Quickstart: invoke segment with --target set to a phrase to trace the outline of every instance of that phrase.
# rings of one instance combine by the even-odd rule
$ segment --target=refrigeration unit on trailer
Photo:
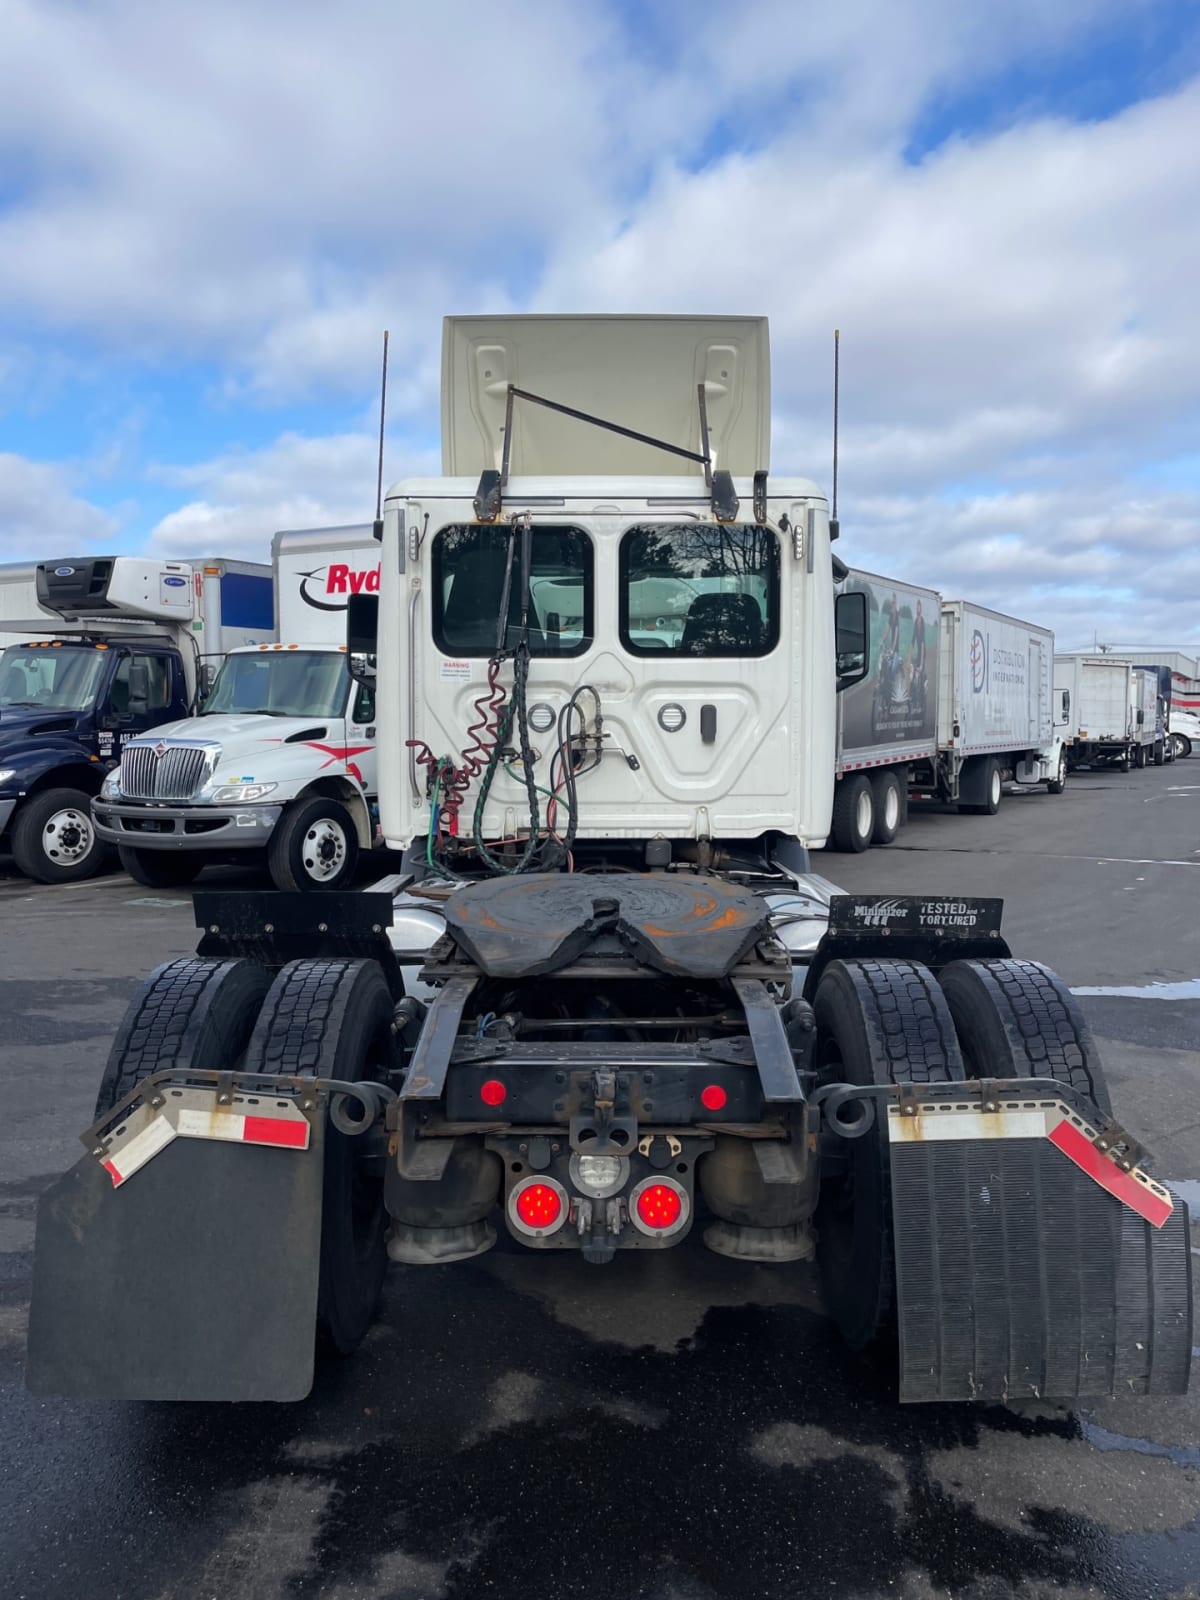
[[[905,820],[910,776],[918,762],[932,768],[937,758],[937,699],[940,596],[934,591],[859,570],[850,570],[838,586],[839,593],[861,593],[866,599],[870,638],[867,676],[838,696],[838,737],[830,844],[842,851],[862,851],[870,845],[891,843]]]
[[[1094,656],[1058,655],[1054,660],[1055,688],[1070,695],[1072,738],[1067,747],[1067,759],[1070,768],[1116,765],[1128,771],[1134,763],[1133,714],[1133,669],[1129,662],[1109,655]]]
[[[189,883],[206,865],[263,851],[274,883],[282,889],[333,889],[353,879],[360,851],[372,848],[376,833],[375,720],[373,691],[349,679],[345,639],[348,597],[378,590],[380,553],[370,525],[278,532],[272,550],[278,640],[270,645],[229,654],[198,718],[156,729],[152,738],[128,744],[121,765],[108,775],[92,810],[99,837],[117,846],[123,867],[138,881],[154,887]]]
[[[1000,902],[956,894],[952,870],[923,897],[843,896],[810,871],[806,845],[826,838],[833,795],[837,697],[869,672],[865,596],[835,595],[826,499],[811,481],[769,477],[767,330],[762,318],[451,318],[443,346],[445,476],[396,483],[385,504],[379,595],[352,597],[348,625],[354,673],[377,689],[383,829],[406,869],[371,893],[198,893],[199,955],[159,967],[135,998],[110,1055],[84,1157],[40,1199],[26,1378],[38,1392],[134,1398],[293,1400],[311,1387],[316,1343],[348,1354],[368,1333],[389,1259],[431,1270],[483,1254],[502,1232],[552,1274],[565,1253],[602,1268],[620,1254],[673,1250],[693,1235],[734,1262],[789,1275],[815,1256],[827,1308],[851,1347],[891,1349],[903,1399],[1019,1400],[1182,1392],[1192,1359],[1187,1205],[1146,1173],[1145,1151],[1114,1119],[1095,1045],[1069,988],[1041,964],[1013,958],[1000,932]],[[470,1281],[500,1338],[504,1311],[483,1276]]]
[[[910,789],[911,798],[956,802],[962,811],[994,814],[1000,805],[1005,778],[1024,785],[1044,784],[1051,795],[1063,792],[1068,768],[1061,716],[1056,710],[1052,684],[1053,638],[1052,631],[961,600],[942,601],[940,613],[938,688],[938,751],[935,761],[917,764]]]
[[[94,874],[106,857],[89,810],[93,798],[130,741],[190,713],[207,678],[227,649],[272,637],[273,609],[269,568],[217,558],[191,562],[158,561],[121,556],[72,558],[0,568],[0,613],[6,634],[19,638],[0,654],[0,834],[8,832],[15,862],[26,875],[47,882],[74,881]]]

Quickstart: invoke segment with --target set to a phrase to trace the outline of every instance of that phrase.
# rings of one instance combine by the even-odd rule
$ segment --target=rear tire
[[[82,881],[95,875],[105,862],[106,852],[95,830],[91,814],[91,797],[85,792],[63,787],[47,790],[29,797],[18,810],[12,831],[12,854],[16,865],[26,877],[48,884]]]
[[[985,762],[983,789],[986,799],[982,804],[959,804],[959,811],[967,814],[993,815],[998,812],[1003,792],[1000,766],[994,758],[988,757]]]
[[[874,826],[872,842],[877,845],[886,845],[894,842],[904,819],[903,793],[900,779],[894,771],[884,770],[872,776],[871,781],[874,815]]]
[[[239,1069],[269,985],[267,972],[252,961],[185,958],[166,963],[153,972],[129,1004],[110,1051],[98,1094],[95,1114],[98,1119],[151,1073],[176,1068],[211,1071]]]
[[[844,779],[836,786],[832,819],[831,836],[835,849],[847,853],[861,853],[870,847],[875,827],[875,808],[873,791],[869,779],[861,773]]]
[[[1163,741],[1159,741],[1154,744],[1153,762],[1155,766],[1162,766],[1166,759]]]
[[[394,1002],[380,966],[370,960],[296,960],[282,967],[265,1001],[247,1055],[247,1070],[293,1077],[330,1077],[350,1081],[386,1079],[396,1063],[392,1030]],[[342,1355],[352,1354],[366,1334],[379,1298],[387,1263],[382,1175],[369,1170],[362,1156],[364,1136],[345,1136],[330,1122],[326,1126],[320,1276],[316,1325],[321,1342]]]
[[[1111,1100],[1095,1044],[1076,998],[1050,968],[1027,959],[952,961],[941,971],[940,982],[954,1023],[968,1074],[973,1078],[1055,1078],[1090,1098],[1105,1114],[1111,1114]]]
[[[831,961],[820,981],[814,998],[819,1066],[823,1080],[867,1084],[958,1081],[966,1075],[945,997],[928,969],[915,961]],[[892,1336],[895,1323],[895,1276],[891,1210],[890,1155],[884,1118],[878,1116],[875,1124],[864,1136],[846,1142],[847,1175],[824,1183],[817,1212],[817,1254],[826,1306],[847,1344],[858,1352]]]
[[[148,887],[176,887],[190,884],[205,864],[204,860],[192,854],[165,853],[138,849],[122,845],[117,848],[121,867],[135,882]]]
[[[321,796],[295,803],[285,811],[273,831],[268,848],[268,867],[275,886],[284,891],[332,890],[345,887],[353,878],[358,863],[359,847],[356,825],[348,809],[338,801]]]

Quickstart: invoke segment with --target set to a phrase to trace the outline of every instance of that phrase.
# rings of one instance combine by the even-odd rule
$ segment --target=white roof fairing
[[[748,477],[769,467],[770,377],[768,329],[766,317],[538,316],[449,317],[444,320],[442,383],[443,472],[450,477],[501,468],[508,385],[699,454],[702,447],[697,385],[704,384],[713,467]],[[702,465],[517,398],[515,402],[509,468],[513,475],[613,477],[704,474]]]

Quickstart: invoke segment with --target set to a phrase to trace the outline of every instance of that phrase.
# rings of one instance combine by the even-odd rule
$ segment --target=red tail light
[[[686,1191],[672,1179],[660,1178],[647,1178],[635,1187],[631,1197],[631,1220],[642,1233],[657,1236],[671,1235],[681,1230],[687,1223],[690,1211],[690,1202]]]
[[[512,1190],[509,1197],[508,1210],[510,1220],[519,1232],[539,1236],[556,1231],[567,1220],[568,1208],[567,1196],[561,1185],[551,1178],[528,1180]]]
[[[480,1098],[487,1106],[492,1107],[498,1106],[504,1102],[507,1096],[506,1086],[500,1080],[485,1080],[480,1087]]]
[[[701,1092],[700,1098],[705,1109],[715,1112],[723,1109],[727,1102],[727,1094],[722,1086],[714,1083],[706,1085]]]

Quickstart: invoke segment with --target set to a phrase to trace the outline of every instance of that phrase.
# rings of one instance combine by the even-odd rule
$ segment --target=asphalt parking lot
[[[391,1270],[382,1317],[356,1359],[322,1371],[310,1400],[291,1407],[151,1406],[40,1401],[23,1390],[22,1365],[36,1196],[78,1153],[110,1037],[137,982],[156,964],[195,946],[188,895],[143,889],[116,875],[75,887],[32,886],[0,865],[0,1026],[5,1114],[0,1140],[0,1594],[7,1600],[246,1600],[548,1596],[556,1600],[714,1600],[811,1596],[1108,1596],[1131,1600],[1200,1595],[1200,1387],[1187,1399],[1106,1402],[1091,1406],[897,1408],[884,1375],[846,1357],[823,1314],[808,1267],[748,1268],[707,1253],[697,1241],[661,1255],[626,1255],[600,1271],[573,1256],[547,1259],[508,1245],[462,1267]],[[1128,774],[1077,774],[1063,796],[1010,795],[995,818],[915,812],[896,846],[857,857],[819,856],[814,866],[850,891],[1005,896],[1005,931],[1015,952],[1051,963],[1077,989],[1103,1050],[1118,1113],[1200,1212],[1200,759]]]

